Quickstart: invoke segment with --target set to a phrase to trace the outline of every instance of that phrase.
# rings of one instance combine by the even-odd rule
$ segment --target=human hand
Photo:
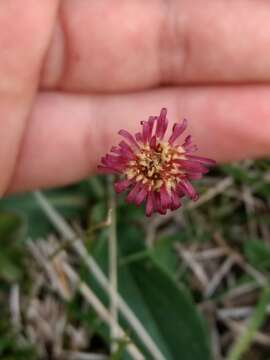
[[[206,0],[199,5],[196,0],[125,0],[24,0],[1,0],[0,5],[0,107],[1,129],[0,154],[0,194],[70,183],[94,172],[101,154],[107,152],[116,139],[118,129],[124,128],[132,132],[137,129],[138,121],[159,113],[160,108],[167,106],[171,122],[185,118],[189,120],[188,132],[192,134],[202,155],[221,161],[266,155],[270,150],[270,94],[268,83],[270,79],[269,26],[270,6],[269,1],[254,2],[247,0]]]

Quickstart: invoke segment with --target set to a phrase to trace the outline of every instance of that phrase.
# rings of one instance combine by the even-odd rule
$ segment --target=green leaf
[[[185,287],[178,284],[171,275],[174,264],[170,270],[167,254],[164,261],[161,248],[153,254],[144,247],[142,231],[137,227],[133,226],[128,227],[121,223],[118,230],[119,261],[130,258],[137,253],[144,256],[138,256],[135,261],[123,261],[118,270],[119,284],[119,291],[149,333],[156,344],[167,360],[176,360],[181,354],[181,360],[211,360],[211,355],[209,347],[206,327],[190,295]],[[103,241],[103,245],[97,240],[97,247],[93,249],[96,258],[106,273],[107,267],[107,243]],[[153,359],[125,320],[120,315],[120,323],[149,360]],[[89,276],[84,272],[83,277],[90,285],[92,289],[102,300],[108,306],[108,298]],[[99,330],[109,344],[108,332],[104,328]],[[130,359],[129,355],[125,352],[123,360]],[[168,243],[164,248],[168,250]]]
[[[231,176],[238,182],[249,185],[253,185],[258,179],[258,174],[254,174],[250,169],[246,169],[241,163],[234,163],[236,164],[224,165],[219,167],[227,174]]]
[[[195,360],[193,359],[208,360],[211,358],[208,341],[206,334],[206,329],[187,290],[182,286],[178,285],[164,270],[150,259],[148,259],[130,265],[120,273],[120,291],[133,310],[144,325],[167,360],[178,359],[181,353],[181,360]],[[147,358],[151,358],[149,354]]]
[[[172,237],[167,236],[159,239],[156,242],[153,248],[149,253],[152,259],[161,267],[172,275],[176,274],[177,264],[177,259],[175,251],[173,251],[173,243],[176,241],[175,236],[170,236]]]
[[[37,355],[34,347],[26,342],[22,343],[21,339],[19,339],[17,334],[14,332],[9,323],[8,317],[9,315],[5,313],[2,308],[0,324],[0,356],[1,360],[32,360],[37,359]]]
[[[266,287],[262,292],[260,296],[259,300],[256,305],[255,309],[251,317],[246,325],[245,330],[241,333],[231,349],[229,354],[227,358],[229,360],[238,360],[243,359],[243,355],[248,351],[258,330],[267,317],[267,307],[270,301],[270,288]]]
[[[0,201],[0,212],[8,212],[13,214],[13,215],[24,219],[26,227],[25,236],[29,236],[35,238],[48,235],[48,233],[53,231],[53,228],[49,221],[40,208],[32,193],[27,193],[29,194],[18,195],[5,198]],[[78,191],[79,189],[70,187],[72,188],[65,188],[57,190],[52,190],[45,192],[49,200],[66,219],[68,220],[77,216],[81,215],[86,206],[86,201],[82,193]]]
[[[24,225],[24,219],[20,216],[11,212],[6,212],[2,211],[1,213],[0,211],[0,240],[5,242],[8,244],[12,241],[17,239],[21,237],[23,234],[25,230]]]
[[[263,271],[270,271],[270,246],[261,242],[262,241],[254,240],[249,240],[244,243],[244,251],[245,255],[250,263],[260,270]]]
[[[0,279],[3,279],[7,281],[17,281],[21,277],[23,268],[23,257],[24,247],[22,241],[21,241],[25,233],[25,223],[24,219],[20,216],[16,214],[9,212],[5,212],[1,211],[0,214],[0,239],[1,243],[0,262]]]

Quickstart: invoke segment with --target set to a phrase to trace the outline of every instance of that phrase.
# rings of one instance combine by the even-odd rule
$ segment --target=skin
[[[132,132],[138,130],[139,121],[158,114],[162,107],[168,107],[168,116],[171,122],[187,118],[189,122],[188,130],[193,136],[200,149],[198,154],[215,159],[220,162],[264,156],[270,153],[270,39],[270,4],[268,0],[203,0],[203,6],[198,6],[198,0],[41,0],[1,0],[0,5],[0,112],[1,130],[0,153],[0,195],[15,192],[70,183],[94,173],[99,159],[118,139],[117,130],[124,128]]]

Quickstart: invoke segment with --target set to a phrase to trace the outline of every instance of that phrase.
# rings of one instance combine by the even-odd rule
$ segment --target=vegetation
[[[197,202],[185,201],[183,208],[164,216],[156,215],[146,219],[143,209],[130,205],[126,205],[122,196],[115,199],[106,177],[94,177],[72,186],[43,192],[44,197],[38,193],[13,196],[0,200],[0,237],[1,241],[0,264],[0,358],[4,360],[30,359],[115,359],[137,359],[196,360],[240,360],[270,360],[269,312],[270,306],[270,290],[269,285],[270,263],[270,164],[268,159],[221,166],[214,169],[203,179],[196,183],[201,197]],[[96,266],[103,271],[122,297],[128,309],[126,313],[124,304],[117,309],[118,295],[106,285],[101,286],[95,270]],[[112,253],[115,249],[109,243],[117,240],[117,257]],[[135,315],[135,320],[127,318],[131,309]],[[57,211],[52,213],[45,206],[49,204]],[[117,278],[113,273],[117,265]]]

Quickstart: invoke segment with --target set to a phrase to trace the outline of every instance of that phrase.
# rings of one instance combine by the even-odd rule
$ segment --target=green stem
[[[118,314],[116,292],[117,294],[117,241],[116,218],[116,202],[115,193],[113,187],[114,177],[110,177],[108,182],[109,194],[109,208],[111,220],[109,228],[109,279],[111,287],[110,298],[111,328],[110,326],[111,344],[111,353],[113,354],[117,349],[117,343],[116,341],[119,334],[117,333],[118,325]]]
[[[34,195],[38,203],[58,232],[65,238],[69,240],[73,240],[76,236],[77,240],[72,242],[72,247],[80,257],[103,290],[109,295],[111,290],[111,286],[103,272],[95,260],[87,250],[81,238],[77,237],[76,234],[72,228],[65,220],[61,214],[55,209],[41,192],[35,191]],[[138,336],[140,340],[146,347],[154,360],[165,360],[164,356],[144,326],[136,316],[132,309],[128,305],[125,300],[120,294],[115,293],[119,310],[132,328]]]
[[[270,301],[270,287],[268,287],[263,290],[257,305],[245,331],[241,334],[232,348],[226,360],[240,360],[243,354],[247,351],[250,346],[257,331],[260,327],[265,319],[267,307]]]

